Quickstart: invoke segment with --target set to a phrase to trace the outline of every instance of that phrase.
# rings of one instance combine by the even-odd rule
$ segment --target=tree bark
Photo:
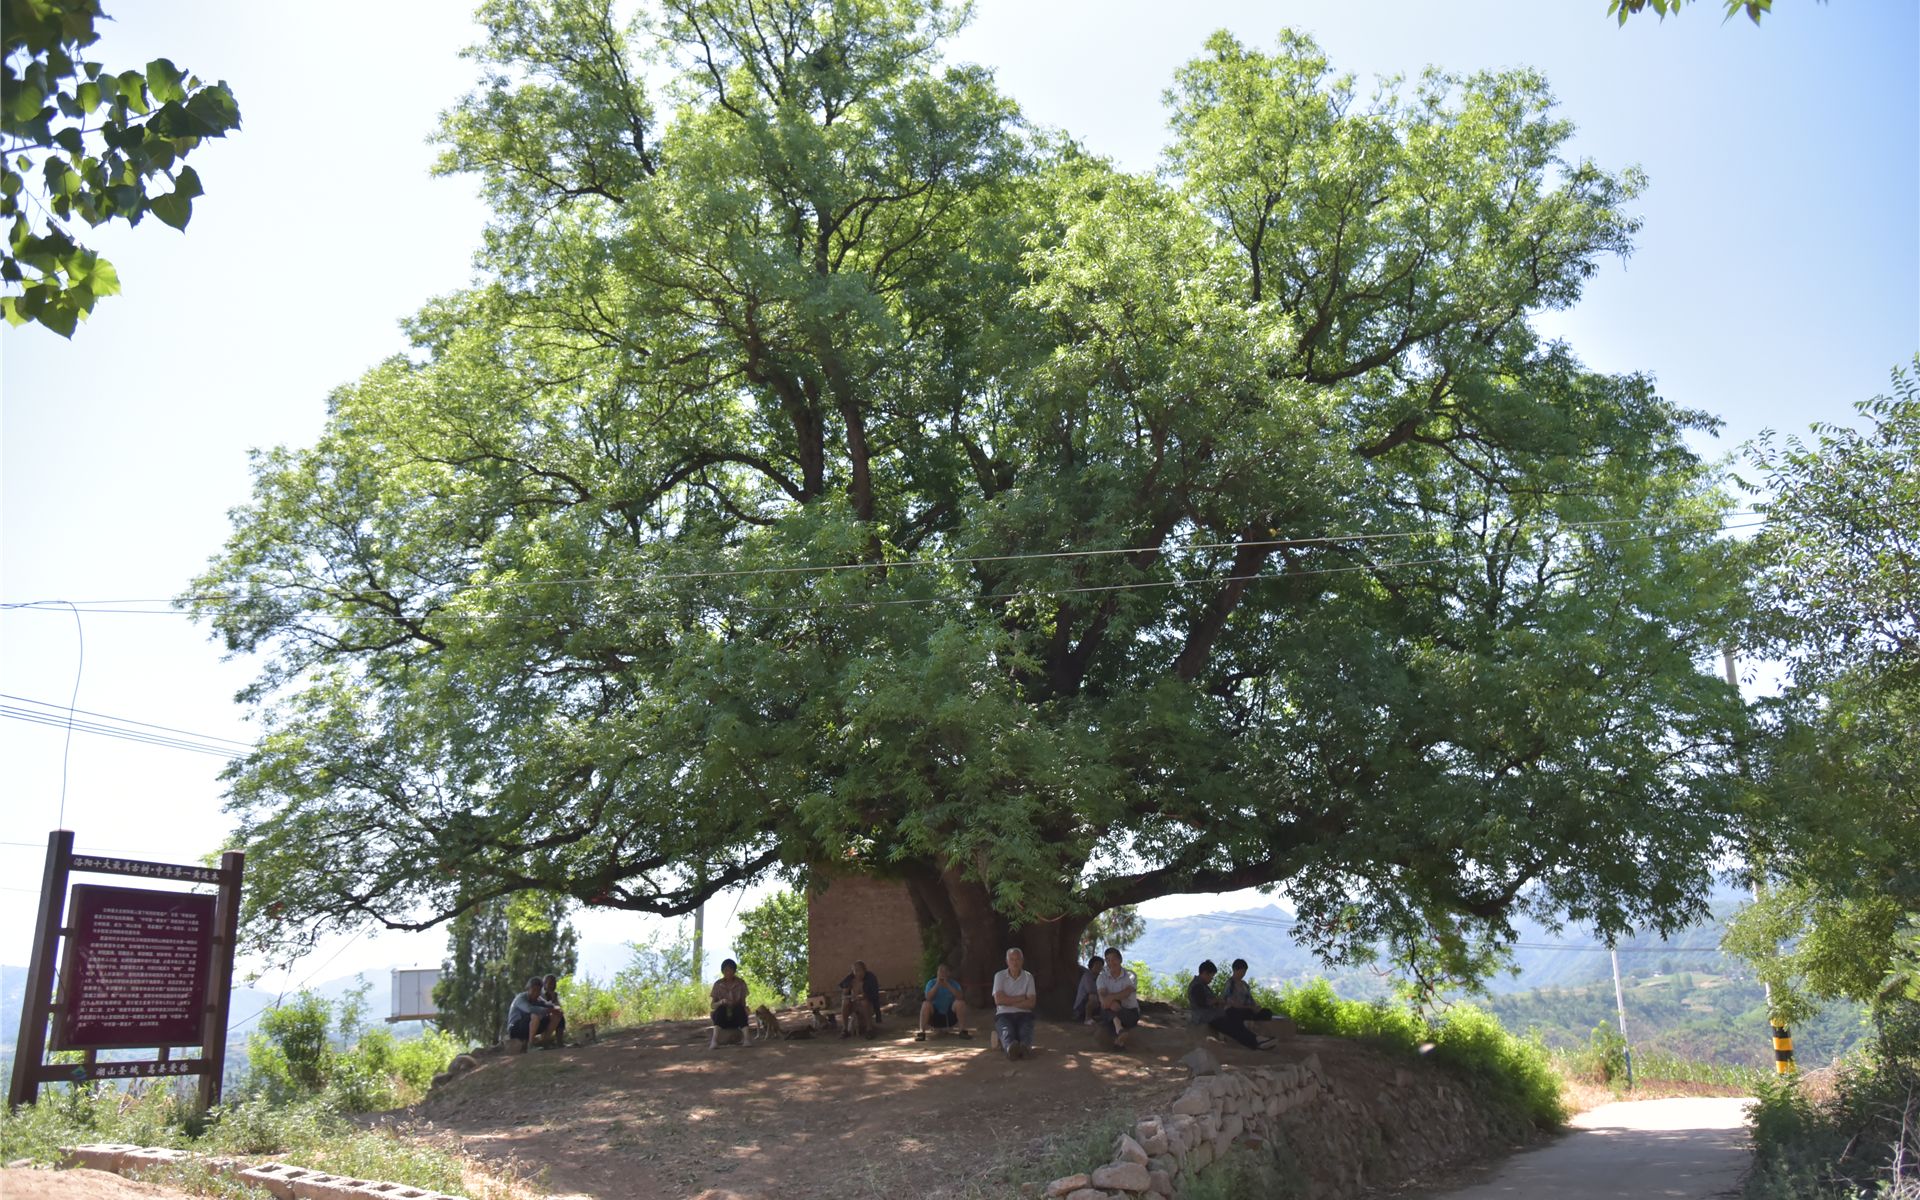
[[[1004,968],[1006,951],[1016,946],[1025,953],[1025,968],[1034,974],[1038,991],[1038,1009],[1044,1016],[1068,1017],[1080,973],[1079,940],[1090,918],[1076,914],[1019,924],[994,910],[988,888],[977,882],[963,879],[955,869],[927,864],[909,871],[905,879],[924,937],[946,948],[947,962],[961,982],[968,1001],[985,1025],[992,1015],[991,986],[993,975]]]

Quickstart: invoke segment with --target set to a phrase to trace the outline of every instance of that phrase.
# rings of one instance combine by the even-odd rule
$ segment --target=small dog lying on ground
[[[758,1024],[755,1040],[762,1041],[770,1041],[777,1037],[786,1040],[803,1040],[813,1038],[815,1029],[810,1025],[788,1029],[782,1026],[778,1018],[768,1006],[762,1005],[753,1011]]]
[[[589,1045],[597,1042],[597,1023],[587,1022],[578,1026],[576,1030],[570,1031],[570,1044],[577,1045]]]

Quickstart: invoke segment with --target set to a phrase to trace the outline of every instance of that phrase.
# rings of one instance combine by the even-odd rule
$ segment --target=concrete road
[[[1679,1198],[1694,1200],[1735,1195],[1751,1154],[1744,1112],[1750,1101],[1742,1098],[1692,1097],[1612,1103],[1576,1116],[1571,1123],[1573,1132],[1542,1148],[1514,1156],[1480,1184],[1444,1194],[1434,1200],[1514,1200],[1537,1197],[1547,1200],[1623,1200],[1645,1198]]]

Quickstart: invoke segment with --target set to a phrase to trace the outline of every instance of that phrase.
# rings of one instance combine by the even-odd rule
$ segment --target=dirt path
[[[1750,1101],[1743,1098],[1689,1097],[1607,1104],[1579,1115],[1571,1122],[1574,1132],[1544,1147],[1510,1158],[1482,1183],[1432,1198],[1436,1200],[1513,1200],[1530,1197],[1550,1197],[1554,1200],[1610,1200],[1632,1198],[1675,1198],[1689,1200],[1734,1196],[1751,1155],[1745,1113]]]

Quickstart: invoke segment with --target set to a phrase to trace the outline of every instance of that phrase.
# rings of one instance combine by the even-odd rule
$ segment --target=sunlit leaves
[[[105,19],[98,0],[5,0],[4,75],[0,77],[0,137],[6,152],[0,167],[0,218],[14,221],[0,269],[6,292],[0,304],[9,323],[37,322],[68,338],[100,297],[118,292],[118,276],[74,235],[76,221],[94,227],[116,219],[136,226],[148,212],[172,228],[185,229],[202,188],[196,173],[180,162],[205,139],[221,137],[241,124],[237,104],[225,83],[207,84],[163,58],[117,74],[78,56],[98,40],[97,22]]]
[[[1612,931],[1686,922],[1724,845],[1736,697],[1702,665],[1743,602],[1739,560],[1717,536],[1725,497],[1682,436],[1711,422],[1661,399],[1643,377],[1598,375],[1532,331],[1532,314],[1571,303],[1599,262],[1628,248],[1638,177],[1567,159],[1570,128],[1533,72],[1430,77],[1362,101],[1303,34],[1260,52],[1222,35],[1176,77],[1167,170],[1132,174],[1026,129],[983,71],[936,61],[950,12],[907,0],[681,2],[634,24],[593,0],[496,0],[483,8],[482,80],[446,119],[444,168],[477,173],[494,211],[483,253],[488,285],[427,305],[410,325],[415,347],[335,395],[317,443],[260,457],[254,498],[196,591],[231,648],[271,655],[254,692],[276,734],[233,774],[235,811],[276,898],[310,921],[431,920],[488,888],[561,891],[585,903],[677,914],[725,883],[821,865],[967,880],[1010,921],[1047,921],[1178,891],[1282,883],[1329,954],[1380,939],[1456,938],[1464,971],[1518,903]],[[678,71],[663,101],[643,84],[649,50]]]

